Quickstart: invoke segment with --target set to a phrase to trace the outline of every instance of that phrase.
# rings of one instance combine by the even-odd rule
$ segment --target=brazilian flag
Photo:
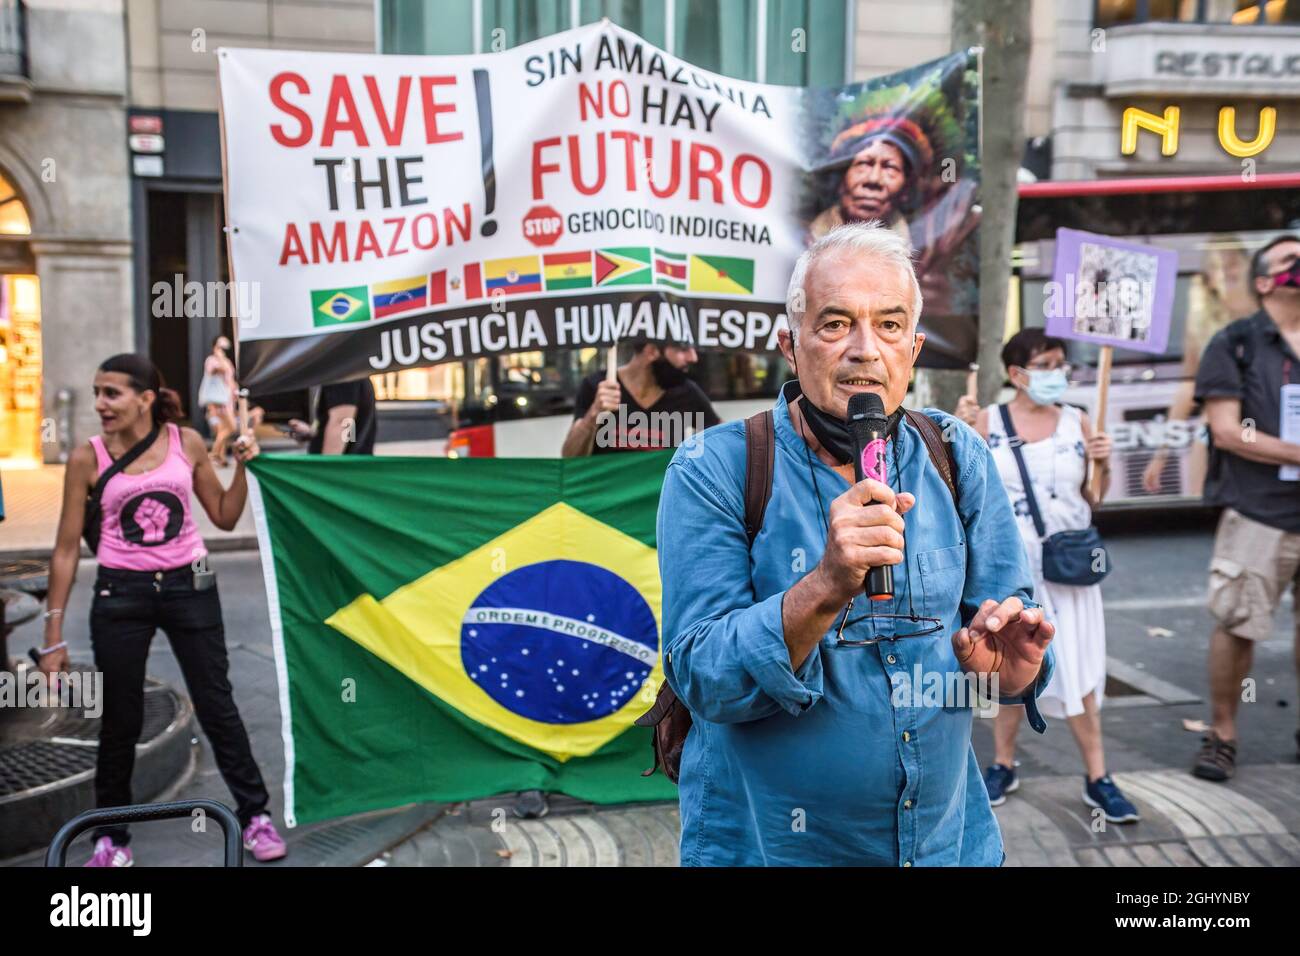
[[[456,801],[537,788],[603,804],[675,798],[677,789],[662,775],[640,776],[652,762],[650,730],[631,725],[652,704],[660,681],[661,595],[654,539],[658,497],[670,452],[546,460],[261,456],[252,462],[252,490],[278,669],[286,760],[285,813],[289,825],[423,801]]]

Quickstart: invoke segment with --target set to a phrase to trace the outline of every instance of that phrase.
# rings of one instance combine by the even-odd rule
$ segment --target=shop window
[[[0,235],[29,235],[31,231],[30,220],[25,206],[14,187],[4,176],[0,173]]]
[[[42,375],[39,282],[35,275],[1,274],[0,279],[0,460],[11,466],[15,463],[38,462],[41,457],[41,380]]]
[[[1101,27],[1138,22],[1180,21],[1240,25],[1294,23],[1300,21],[1300,3],[1295,0],[1097,0],[1094,15],[1096,25]]]

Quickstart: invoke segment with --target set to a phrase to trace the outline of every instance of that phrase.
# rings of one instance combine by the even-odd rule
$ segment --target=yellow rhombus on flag
[[[452,562],[424,575],[380,601],[365,593],[325,621],[429,691],[476,721],[562,761],[590,754],[627,729],[650,706],[641,690],[647,676],[655,688],[662,680],[658,641],[661,595],[655,550],[561,502]],[[618,690],[608,693],[608,676],[582,672],[595,660],[594,647],[615,650],[627,674],[615,674]],[[531,662],[506,665],[504,650],[522,634],[538,636]],[[621,705],[596,719],[572,721],[573,716],[609,710],[613,700]],[[486,648],[480,655],[473,652],[476,641]]]

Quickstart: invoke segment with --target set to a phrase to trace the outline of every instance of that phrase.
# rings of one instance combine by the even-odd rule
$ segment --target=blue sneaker
[[[991,806],[996,807],[1005,803],[1007,795],[1016,791],[1019,787],[1018,775],[1014,769],[995,763],[985,771],[984,780],[989,796]]]
[[[1103,809],[1107,821],[1117,823],[1127,823],[1140,821],[1140,816],[1135,806],[1123,795],[1108,774],[1093,782],[1088,782],[1086,776],[1083,800],[1090,807]]]

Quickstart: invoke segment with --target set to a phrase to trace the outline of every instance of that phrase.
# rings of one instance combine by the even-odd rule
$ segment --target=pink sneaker
[[[103,836],[96,841],[93,856],[82,866],[87,867],[130,867],[134,864],[130,847],[114,845],[111,837]]]
[[[283,858],[287,853],[287,847],[273,825],[271,815],[263,813],[256,816],[243,831],[244,848],[252,851],[255,859],[261,862],[267,862]]]

